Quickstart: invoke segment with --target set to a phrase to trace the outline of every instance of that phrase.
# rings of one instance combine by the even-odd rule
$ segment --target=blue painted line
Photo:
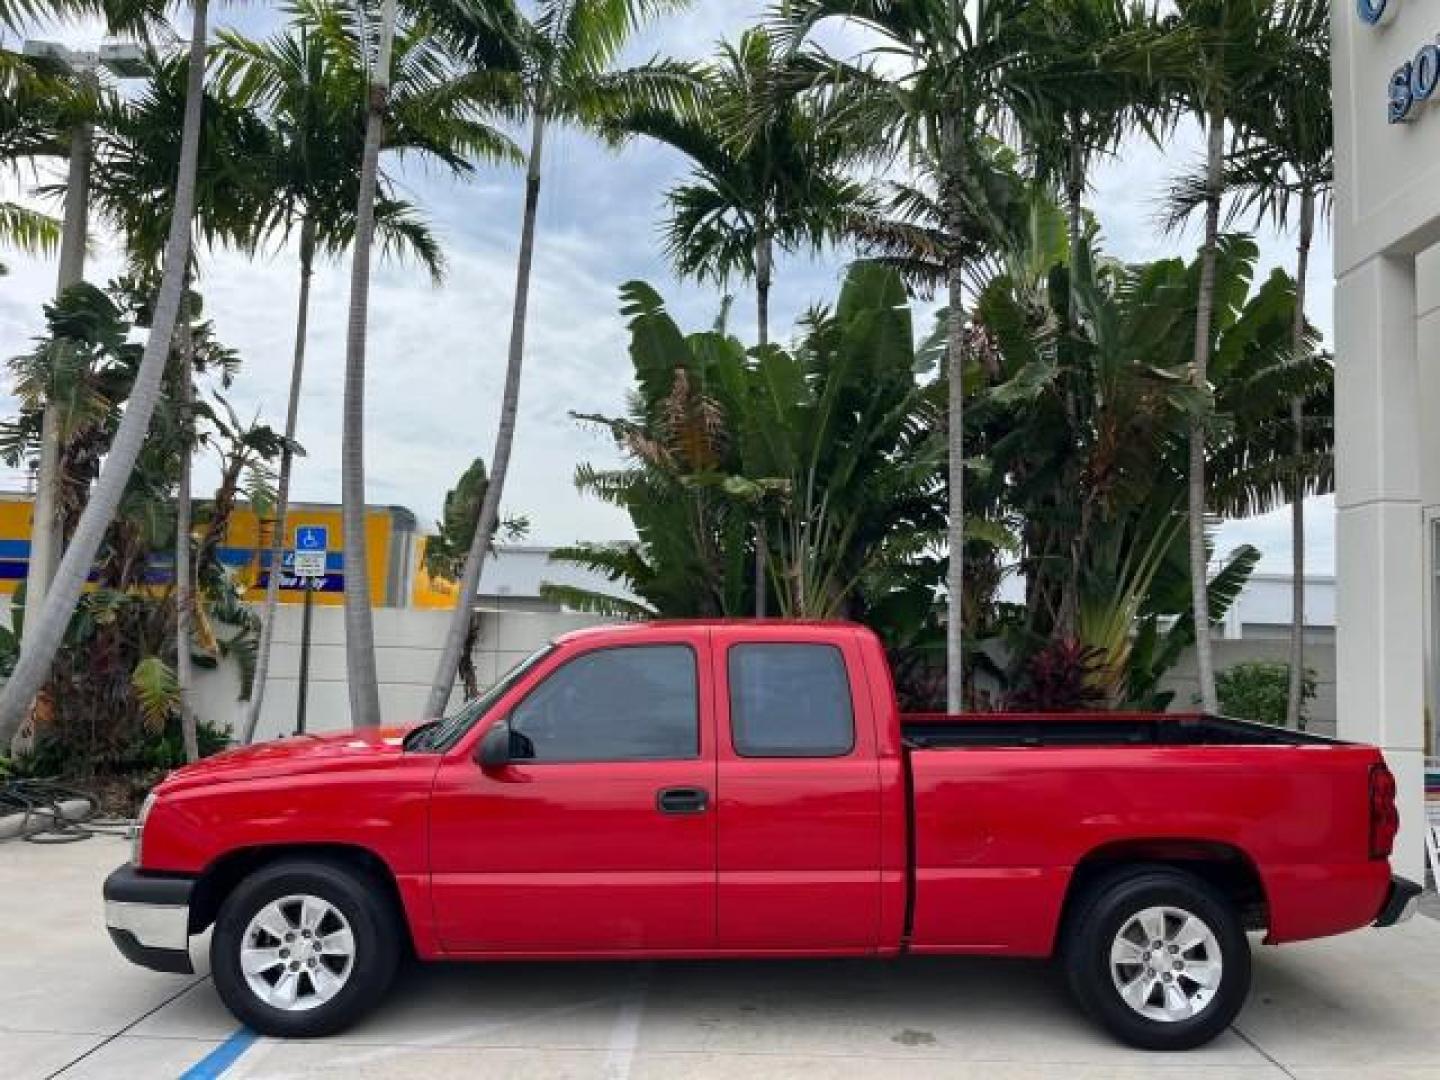
[[[215,1080],[228,1070],[249,1048],[258,1038],[257,1033],[245,1027],[241,1027],[203,1058],[182,1074],[180,1080]]]

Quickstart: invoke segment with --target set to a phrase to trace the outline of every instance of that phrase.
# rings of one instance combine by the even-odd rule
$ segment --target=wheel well
[[[1119,869],[1137,866],[1174,868],[1201,878],[1227,898],[1236,907],[1247,930],[1265,930],[1268,926],[1268,908],[1262,880],[1253,862],[1240,848],[1221,842],[1163,838],[1127,840],[1104,845],[1087,854],[1075,867],[1067,892],[1061,922],[1062,934],[1068,931],[1068,923],[1081,905],[1085,896],[1101,881]]]
[[[390,907],[405,939],[413,949],[409,925],[395,877],[385,861],[366,848],[343,844],[288,844],[241,848],[227,853],[209,865],[198,879],[190,901],[189,932],[195,935],[213,924],[221,906],[233,890],[244,878],[265,866],[287,858],[301,858],[331,862],[374,880]]]

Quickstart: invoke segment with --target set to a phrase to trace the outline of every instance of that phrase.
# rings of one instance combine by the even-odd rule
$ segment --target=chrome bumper
[[[158,905],[106,900],[105,905],[106,928],[129,932],[142,947],[175,950],[188,948],[188,932],[189,910],[187,906]]]
[[[113,942],[122,954],[133,963],[155,970],[176,973],[190,973],[194,971],[189,956],[190,916],[189,900],[194,883],[190,879],[145,875],[128,863],[111,873],[104,885],[105,922]]]

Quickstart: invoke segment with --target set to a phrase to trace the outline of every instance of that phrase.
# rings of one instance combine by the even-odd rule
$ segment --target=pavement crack
[[[1242,1030],[1238,1025],[1232,1024],[1231,1029],[1237,1036],[1287,1077],[1293,1080],[1298,1080],[1297,1075],[1262,1047]]]
[[[123,1026],[46,1076],[44,1080],[55,1080],[117,1039],[121,1037],[178,999],[197,987],[209,981],[211,977],[207,975],[189,983],[151,1008],[141,1015]]]

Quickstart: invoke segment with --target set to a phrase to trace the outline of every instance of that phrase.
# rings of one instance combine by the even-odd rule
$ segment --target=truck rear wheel
[[[1164,867],[1139,867],[1107,877],[1086,893],[1070,925],[1065,960],[1070,987],[1084,1010],[1122,1041],[1147,1050],[1187,1050],[1210,1041],[1234,1021],[1248,994],[1251,975],[1249,943],[1237,912],[1225,897],[1195,875]]]
[[[266,866],[239,883],[218,912],[210,949],[212,973],[221,998],[238,1019],[261,1034],[282,1037],[306,1037],[332,1034],[349,1026],[377,1004],[395,975],[399,952],[395,915],[375,883],[343,866],[321,860],[287,860]]]

